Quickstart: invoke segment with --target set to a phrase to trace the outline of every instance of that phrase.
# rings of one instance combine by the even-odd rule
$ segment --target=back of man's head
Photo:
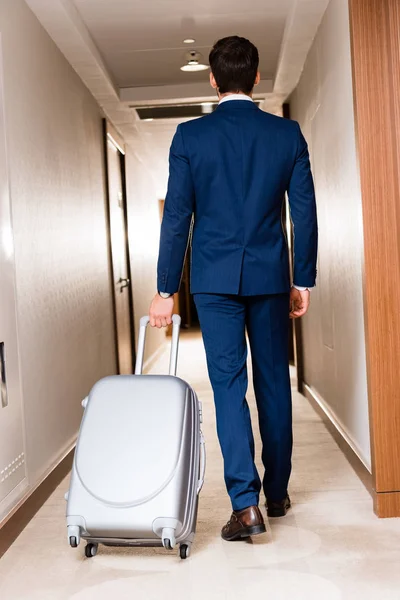
[[[247,39],[239,36],[231,36],[218,40],[214,45],[209,56],[209,63],[220,94],[240,92],[250,94],[254,86],[257,74],[259,62],[259,56],[257,48]]]

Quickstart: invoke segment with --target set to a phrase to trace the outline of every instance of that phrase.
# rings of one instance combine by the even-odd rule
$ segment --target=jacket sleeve
[[[168,188],[164,206],[164,210],[161,228],[157,273],[157,283],[158,291],[172,293],[178,292],[186,252],[194,205],[194,190],[188,158],[185,151],[181,128],[179,124],[172,142],[169,158],[169,175]]]
[[[318,233],[316,205],[313,178],[311,172],[309,156],[307,144],[301,131],[298,123],[296,123],[298,142],[296,158],[288,188],[288,193],[291,217],[294,230],[294,268],[293,281],[297,286],[311,287],[315,285],[316,276]]]

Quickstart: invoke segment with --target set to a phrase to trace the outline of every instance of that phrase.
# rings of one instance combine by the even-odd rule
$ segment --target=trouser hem
[[[259,497],[254,495],[255,496],[249,496],[241,499],[237,501],[232,501],[232,507],[234,511],[239,512],[243,510],[252,506],[258,506],[259,502]]]

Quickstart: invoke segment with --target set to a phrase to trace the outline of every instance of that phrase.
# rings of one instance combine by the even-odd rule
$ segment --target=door
[[[133,300],[132,293],[129,254],[127,218],[127,209],[125,179],[125,156],[123,143],[105,120],[104,124],[106,155],[106,164],[108,195],[109,237],[110,245],[111,269],[113,284],[114,305],[118,370],[120,374],[133,374],[134,358]]]
[[[3,95],[3,80],[0,54],[0,523],[20,496],[27,485],[25,463],[22,400],[20,388],[19,361],[18,354],[16,308],[13,235],[11,217],[6,147]]]

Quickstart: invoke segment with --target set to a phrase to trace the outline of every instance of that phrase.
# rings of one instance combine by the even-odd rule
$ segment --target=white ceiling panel
[[[160,143],[160,124],[155,121],[146,123],[140,122],[135,110],[130,109],[131,105],[153,105],[200,101],[215,99],[215,94],[208,84],[208,72],[183,74],[179,69],[184,59],[184,55],[191,47],[201,51],[205,60],[214,41],[223,36],[237,34],[250,38],[260,49],[262,80],[256,91],[257,98],[263,99],[262,109],[279,115],[283,104],[297,84],[309,49],[329,0],[72,0],[25,0],[44,27],[96,99],[107,117],[136,152],[140,152],[150,160],[154,159],[154,145]],[[163,152],[168,145],[176,123],[170,120],[163,134]],[[193,46],[182,44],[185,37],[192,37],[197,40]],[[152,130],[157,131],[157,142],[151,135]]]
[[[176,84],[204,81],[208,77],[207,72],[185,73],[179,70],[185,59],[185,53],[193,48],[201,52],[206,63],[210,48],[216,39],[229,35],[239,35],[250,38],[258,47],[260,52],[262,79],[270,79],[275,77],[285,24],[295,0],[221,0],[217,2],[209,0],[149,0],[145,1],[133,0],[74,0],[75,5],[118,86],[127,87]],[[193,37],[197,42],[190,46],[183,43],[183,38]]]

